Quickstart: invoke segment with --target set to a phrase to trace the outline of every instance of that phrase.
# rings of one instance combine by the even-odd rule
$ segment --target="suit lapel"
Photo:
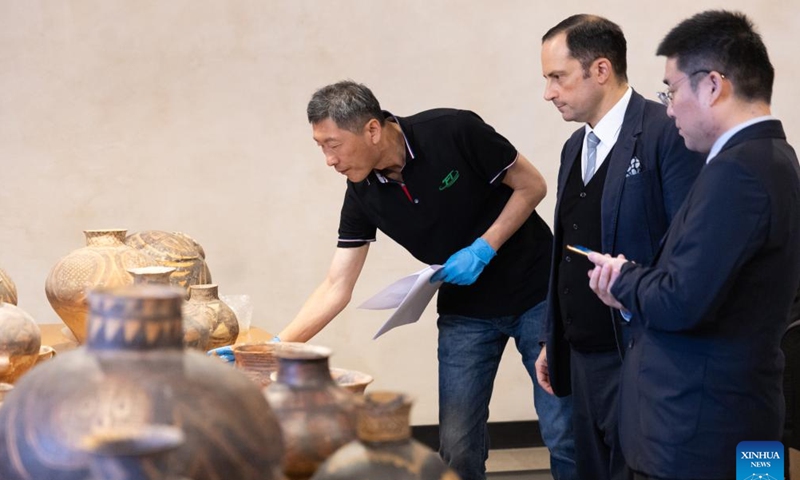
[[[634,91],[626,110],[621,130],[616,143],[611,152],[610,157],[605,160],[609,164],[602,197],[601,210],[601,244],[604,252],[615,253],[615,241],[619,210],[626,173],[634,154],[637,139],[641,133],[645,101],[643,97]]]

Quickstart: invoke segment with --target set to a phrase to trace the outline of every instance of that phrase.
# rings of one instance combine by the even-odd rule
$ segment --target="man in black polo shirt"
[[[567,250],[566,245],[579,245],[602,252],[623,253],[638,263],[647,264],[654,257],[661,239],[703,165],[702,157],[688,151],[662,104],[646,100],[627,84],[626,40],[620,27],[606,19],[591,15],[574,15],[549,30],[542,39],[542,69],[547,82],[544,97],[558,108],[564,120],[584,123],[565,144],[561,156],[554,227],[555,237],[547,313],[541,339],[547,343],[537,363],[540,385],[559,396],[572,394],[577,467],[581,479],[618,480],[631,478],[619,445],[617,408],[620,367],[629,329],[618,311],[605,306],[588,287],[587,272],[594,266],[584,257]]]
[[[432,110],[402,118],[383,111],[368,87],[348,81],[326,86],[314,93],[307,110],[315,140],[321,147],[329,165],[348,178],[347,189],[341,214],[338,246],[327,277],[309,298],[295,319],[278,335],[282,341],[307,341],[329,323],[347,304],[378,228],[423,263],[444,265],[432,280],[444,280],[438,295],[440,454],[464,480],[484,479],[487,453],[486,423],[493,382],[506,342],[512,336],[535,385],[535,402],[543,438],[550,449],[553,474],[555,479],[575,479],[569,401],[545,395],[535,382],[535,362],[539,352],[538,334],[544,309],[552,241],[549,229],[534,210],[547,191],[542,176],[509,142],[472,112],[452,109]]]

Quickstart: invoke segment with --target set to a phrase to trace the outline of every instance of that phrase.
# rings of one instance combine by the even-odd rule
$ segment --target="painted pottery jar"
[[[87,299],[88,292],[95,288],[110,288],[130,285],[134,282],[127,269],[153,265],[154,261],[146,255],[124,244],[126,230],[122,229],[113,230],[85,230],[86,246],[73,251],[58,261],[50,272],[45,285],[46,295],[52,307],[71,331],[80,344],[87,338],[86,323],[88,310]]]
[[[183,307],[183,311],[187,329],[202,328],[203,325],[209,325],[210,333],[207,349],[211,349],[235,343],[239,333],[239,326],[238,321],[232,309],[219,299],[217,284],[209,284],[207,285],[192,285],[189,289],[189,297]]]
[[[181,306],[184,295],[172,287],[154,286],[133,286],[108,291],[96,290],[90,294],[89,334],[85,346],[58,355],[58,359],[38,366],[21,378],[0,409],[0,478],[7,480],[37,479],[60,480],[85,480],[89,473],[90,455],[80,447],[84,437],[102,428],[117,429],[155,424],[179,426],[185,435],[185,443],[174,451],[175,462],[182,467],[175,474],[197,480],[228,478],[243,480],[281,480],[282,437],[280,427],[262,393],[249,379],[229,366],[202,353],[183,349]]]
[[[345,445],[330,457],[318,470],[312,479],[317,480],[376,479],[399,480],[457,480],[459,476],[443,462],[439,455],[411,438],[410,415],[411,401],[403,394],[392,392],[376,392],[366,394],[357,405],[357,431],[358,439]]]
[[[126,428],[100,429],[84,438],[82,445],[90,457],[91,480],[182,480],[171,473],[178,468],[172,461],[171,454],[184,443],[185,438],[180,428],[166,425],[149,425]]]
[[[205,260],[205,254],[202,248],[194,239],[183,233],[151,230],[131,234],[126,238],[125,243],[130,246],[139,250],[155,260],[160,266],[176,268],[176,270],[170,277],[170,282],[174,285],[187,289],[190,285],[207,284],[212,283],[211,274]]]
[[[16,285],[4,270],[0,268],[0,301],[16,305],[18,300]]]
[[[35,320],[26,312],[20,308],[9,303],[0,303],[0,382],[9,383],[15,383],[18,379],[35,365],[39,356],[41,344],[41,332]]]
[[[355,438],[355,398],[352,393],[336,385],[331,376],[328,361],[331,351],[327,348],[296,343],[280,343],[276,351],[279,365],[276,381],[264,390],[266,396],[281,425],[287,447],[283,462],[283,471],[290,480],[304,480],[310,478],[321,464],[335,451]]]

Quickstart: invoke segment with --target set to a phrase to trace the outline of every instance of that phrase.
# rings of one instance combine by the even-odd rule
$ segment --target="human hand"
[[[462,249],[450,256],[442,268],[433,274],[430,280],[431,284],[440,281],[451,283],[458,285],[470,285],[474,283],[484,268],[496,254],[495,250],[482,238],[479,237],[468,247]]]
[[[536,379],[540,386],[549,394],[554,395],[553,389],[549,379],[549,371],[545,345],[543,345],[538,358],[535,363]]]
[[[612,295],[610,291],[619,275],[622,267],[627,261],[622,253],[615,258],[607,254],[601,254],[594,252],[588,255],[588,259],[595,264],[595,268],[588,272],[590,289],[594,292],[603,303],[610,307],[625,310],[625,307]]]
[[[228,345],[228,346],[219,347],[208,351],[207,355],[212,357],[216,357],[227,363],[234,363],[234,359],[235,360],[232,346]]]

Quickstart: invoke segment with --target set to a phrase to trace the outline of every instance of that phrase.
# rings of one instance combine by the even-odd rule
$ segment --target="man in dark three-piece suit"
[[[567,250],[566,245],[580,245],[594,250],[621,253],[644,265],[653,259],[660,241],[703,165],[703,157],[688,150],[662,104],[646,100],[628,86],[626,71],[626,40],[618,25],[593,15],[575,15],[559,23],[543,36],[542,65],[547,84],[544,97],[558,108],[565,120],[586,123],[564,144],[558,178],[553,264],[550,277],[547,314],[541,338],[546,344],[537,363],[537,378],[544,389],[561,396],[573,394],[573,422],[579,478],[599,480],[631,478],[617,440],[618,385],[628,328],[619,311],[603,304],[589,288],[586,274],[593,266],[586,257]]]
[[[780,441],[785,407],[782,390],[784,360],[780,344],[800,277],[800,168],[794,151],[787,141],[780,121],[769,115],[774,72],[762,40],[744,14],[708,10],[680,23],[663,40],[656,53],[667,57],[664,80],[669,89],[660,95],[690,149],[707,154],[706,164],[675,218],[651,266],[593,253],[589,257],[597,266],[591,273],[590,286],[607,305],[631,312],[632,342],[624,360],[620,389],[620,434],[623,453],[636,478],[679,479],[733,479],[736,471],[737,444],[742,441]]]

